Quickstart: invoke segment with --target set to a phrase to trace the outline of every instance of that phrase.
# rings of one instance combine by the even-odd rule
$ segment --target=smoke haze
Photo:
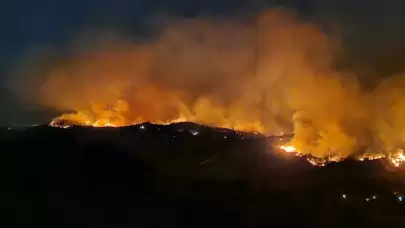
[[[253,20],[207,18],[201,19],[171,19],[157,38],[150,42],[132,41],[113,33],[80,36],[68,51],[46,60],[44,64],[35,64],[26,72],[20,73],[24,78],[13,83],[14,93],[26,102],[65,112],[60,118],[82,124],[102,124],[125,125],[147,121],[161,123],[177,120],[185,120],[210,125],[262,132],[271,136],[294,132],[295,136],[292,143],[301,151],[316,156],[324,156],[335,154],[345,157],[361,153],[389,153],[402,145],[405,137],[405,118],[402,114],[405,109],[405,81],[399,74],[381,80],[375,79],[376,88],[365,90],[354,72],[344,72],[336,70],[335,65],[345,50],[338,37],[325,35],[320,28],[308,22],[301,21],[291,12],[283,10],[272,10],[260,14]]]

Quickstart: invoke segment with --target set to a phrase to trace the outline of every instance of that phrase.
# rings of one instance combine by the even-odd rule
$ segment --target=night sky
[[[23,105],[11,96],[7,88],[7,79],[17,67],[26,54],[38,47],[49,46],[62,50],[78,33],[90,28],[102,28],[117,29],[124,32],[129,37],[142,37],[149,39],[157,31],[150,31],[147,25],[153,15],[162,14],[188,17],[213,16],[228,16],[235,17],[252,14],[256,11],[277,7],[283,7],[293,9],[302,17],[319,25],[327,31],[332,28],[342,36],[346,47],[350,50],[343,65],[356,71],[364,77],[375,77],[395,73],[404,69],[405,57],[405,1],[399,0],[294,0],[279,1],[253,0],[117,0],[35,0],[19,0],[9,1],[5,0],[0,5],[1,11],[2,32],[0,46],[0,101],[2,105],[2,111],[0,115],[0,124],[15,124],[36,123],[46,121],[50,114],[37,108]]]

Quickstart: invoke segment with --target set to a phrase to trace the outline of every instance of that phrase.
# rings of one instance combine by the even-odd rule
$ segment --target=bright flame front
[[[363,155],[356,157],[356,160],[360,161],[386,159],[393,165],[396,167],[400,167],[405,161],[405,154],[403,150],[402,149],[398,149],[398,150],[392,153],[386,154],[388,155],[381,154],[377,154]],[[344,158],[337,156],[339,155],[335,155],[329,157],[319,158],[312,156],[308,156],[307,159],[309,163],[315,166],[324,166],[329,163],[332,162],[338,162],[342,160],[344,160]],[[304,155],[293,146],[291,145],[281,145],[280,148],[283,151],[287,153],[293,153],[297,156],[301,156]]]

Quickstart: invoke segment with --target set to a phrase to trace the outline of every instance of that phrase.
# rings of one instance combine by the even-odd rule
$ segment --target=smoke
[[[376,89],[370,92],[363,90],[354,73],[338,72],[333,66],[343,48],[337,37],[326,36],[316,25],[301,21],[292,13],[280,9],[261,13],[255,20],[215,19],[171,19],[157,38],[150,42],[135,42],[115,34],[90,36],[77,40],[69,53],[63,54],[46,66],[30,73],[35,75],[35,80],[20,86],[14,91],[26,100],[61,111],[71,112],[59,118],[85,124],[106,124],[123,125],[146,121],[162,123],[180,119],[210,125],[256,131],[271,135],[294,132],[295,136],[292,143],[301,151],[316,156],[326,156],[334,154],[345,157],[361,153],[389,152],[401,146],[405,136],[405,118],[402,114],[405,109],[405,81],[399,76],[390,77],[379,83]]]

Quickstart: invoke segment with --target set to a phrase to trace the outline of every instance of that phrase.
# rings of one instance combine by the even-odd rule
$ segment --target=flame
[[[399,150],[395,153],[388,156],[388,158],[393,165],[397,167],[398,167],[403,163],[405,162],[405,155],[403,150],[401,149]]]
[[[392,153],[390,153],[386,155],[381,153],[382,154],[364,154],[357,157],[355,159],[359,161],[369,161],[374,160],[387,159],[390,163],[396,167],[400,167],[405,161],[405,153],[403,149],[398,149],[398,150]],[[316,157],[309,155],[307,157],[307,161],[312,165],[316,166],[320,166],[322,167],[329,163],[334,162],[339,162],[345,159],[341,157],[337,154],[332,155],[334,156],[324,157],[322,158]],[[281,145],[279,148],[283,151],[287,153],[293,153],[297,156],[303,156],[303,153],[302,153],[296,149],[293,145],[287,144],[285,145]]]
[[[368,161],[382,159],[386,157],[382,154],[364,154],[366,155],[361,155],[357,157],[357,160],[361,161],[370,160]]]
[[[186,107],[180,99],[176,99],[175,107],[173,113],[167,118],[155,118],[152,116],[149,118],[144,118],[148,115],[142,116],[129,117],[127,112],[119,108],[119,105],[123,105],[128,106],[126,101],[121,99],[115,107],[111,109],[100,107],[96,110],[90,111],[79,111],[69,114],[64,114],[53,119],[50,124],[52,126],[77,125],[99,127],[117,127],[140,124],[141,123],[148,122],[165,125],[173,123],[184,122],[195,122],[200,124],[232,129],[240,131],[245,131],[263,133],[266,129],[259,119],[252,117],[248,117],[248,114],[237,108],[226,110],[213,104],[209,99],[201,98],[190,108]]]
[[[308,157],[307,160],[311,165],[315,166],[324,167],[329,161],[325,159],[313,157],[311,156],[312,157]]]
[[[288,153],[296,153],[297,151],[297,150],[294,146],[288,145],[284,145],[280,146],[280,148],[281,149]]]

